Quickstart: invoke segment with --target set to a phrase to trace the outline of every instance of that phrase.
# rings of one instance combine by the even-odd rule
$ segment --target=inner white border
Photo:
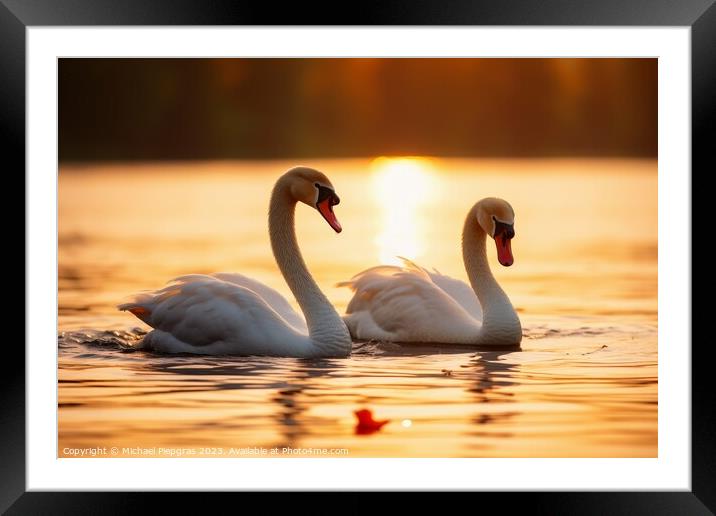
[[[651,28],[613,27],[510,28],[255,28],[228,27],[136,28],[73,28],[35,27],[27,29],[27,259],[27,490],[126,490],[338,489],[349,488],[374,489],[585,490],[690,490],[691,353],[690,348],[690,27]],[[657,459],[145,459],[56,459],[57,420],[56,365],[57,271],[56,267],[57,57],[179,57],[356,56],[565,57],[659,57],[659,314],[669,314],[659,318],[659,442]]]

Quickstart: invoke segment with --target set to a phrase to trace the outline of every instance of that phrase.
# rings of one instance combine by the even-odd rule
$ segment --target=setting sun
[[[371,165],[373,176],[374,191],[381,207],[381,230],[376,240],[380,262],[384,264],[400,264],[398,256],[414,259],[420,257],[424,252],[424,232],[422,228],[422,218],[426,206],[435,201],[437,181],[432,170],[432,164],[429,159],[420,157],[407,157],[395,158],[381,157],[374,160]]]

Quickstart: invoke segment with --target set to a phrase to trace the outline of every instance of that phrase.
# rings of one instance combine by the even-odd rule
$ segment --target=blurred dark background
[[[657,59],[172,59],[63,59],[59,60],[59,156],[62,161],[107,160],[352,157],[386,155],[479,156],[529,157],[538,156],[657,156]]]

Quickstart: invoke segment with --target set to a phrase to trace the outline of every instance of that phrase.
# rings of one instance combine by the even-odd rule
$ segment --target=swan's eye
[[[328,200],[330,205],[337,205],[340,201],[338,197],[332,189],[318,184],[318,183],[315,184],[318,189],[318,195],[317,204]]]
[[[515,236],[514,225],[505,223],[498,221],[493,215],[493,219],[495,226],[494,237],[501,236],[507,239],[511,239]]]

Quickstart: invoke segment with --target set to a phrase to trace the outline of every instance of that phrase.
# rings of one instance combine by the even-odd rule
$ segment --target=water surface
[[[305,161],[327,173],[343,201],[335,209],[345,230],[337,236],[313,210],[299,205],[297,216],[298,238],[310,270],[339,311],[344,310],[351,293],[333,285],[365,268],[403,255],[455,277],[466,279],[459,246],[463,217],[474,202],[487,195],[506,198],[516,210],[515,266],[504,268],[497,263],[494,249],[488,248],[492,268],[519,311],[525,333],[521,351],[485,351],[358,343],[351,358],[314,360],[284,358],[164,356],[124,349],[148,331],[144,324],[114,307],[134,291],[159,287],[173,277],[187,273],[240,272],[265,282],[293,300],[272,259],[266,225],[268,199],[273,180],[294,162],[222,162],[61,166],[59,174],[59,456],[70,456],[81,448],[117,448],[117,455],[169,456],[178,453],[226,457],[278,448],[284,457],[339,453],[351,457],[655,457],[657,453],[657,185],[656,161],[620,160],[377,160]],[[377,419],[391,420],[375,433],[356,433],[354,410],[369,408]]]

